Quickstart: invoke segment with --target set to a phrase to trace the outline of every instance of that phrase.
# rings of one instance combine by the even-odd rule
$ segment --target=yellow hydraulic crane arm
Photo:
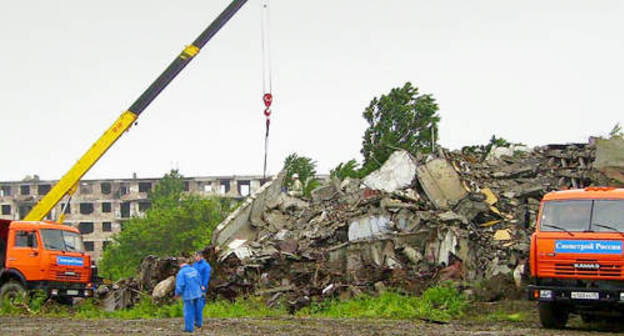
[[[80,180],[119,138],[123,133],[129,129],[143,111],[186,66],[197,54],[200,50],[232,17],[248,0],[234,0],[197,38],[194,42],[186,47],[165,70],[145,91],[133,104],[127,111],[123,113],[113,124],[93,145],[78,161],[33,208],[23,219],[27,221],[41,221],[52,210],[65,195],[71,194]]]
[[[78,161],[33,208],[25,217],[24,220],[29,221],[38,221],[43,219],[56,205],[79,181],[86,173],[104,154],[117,140],[134,122],[139,116],[130,111],[125,111],[113,124],[93,145]]]

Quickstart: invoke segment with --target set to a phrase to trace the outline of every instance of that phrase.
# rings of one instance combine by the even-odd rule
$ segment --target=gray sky
[[[272,0],[273,87],[275,98],[270,149],[269,172],[278,171],[285,156],[294,151],[318,160],[320,172],[326,172],[342,161],[361,157],[359,152],[366,123],[360,115],[371,99],[409,81],[437,98],[441,109],[440,143],[449,148],[486,143],[492,134],[530,145],[585,141],[589,135],[604,135],[623,117],[624,1],[534,1],[319,0],[315,1]],[[0,169],[0,180],[16,180],[35,173],[44,179],[59,179],[80,156],[198,34],[225,8],[229,1],[215,0],[53,1],[25,0],[3,2],[0,18],[0,110],[1,119],[0,148],[4,159]],[[130,177],[134,171],[141,177],[157,177],[176,167],[186,176],[262,174],[264,122],[262,96],[259,0],[251,0],[186,69],[141,116],[138,127],[133,127],[85,177]]]

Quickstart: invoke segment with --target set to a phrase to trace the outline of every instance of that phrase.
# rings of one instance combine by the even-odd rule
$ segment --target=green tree
[[[438,105],[431,94],[420,94],[418,89],[408,82],[402,87],[392,89],[389,94],[374,98],[364,112],[363,116],[369,125],[364,134],[361,153],[364,155],[363,172],[365,174],[381,166],[396,149],[404,149],[412,153],[420,152],[425,153],[431,152],[432,144],[432,131],[437,137],[440,118],[438,114]]]
[[[330,177],[340,179],[338,180],[343,180],[348,177],[351,178],[358,178],[362,177],[359,165],[355,159],[352,159],[345,163],[341,163],[335,168],[330,171]]]
[[[320,184],[316,177],[317,173],[316,168],[317,163],[312,159],[304,156],[300,156],[295,153],[293,153],[286,157],[284,164],[284,169],[286,173],[284,184],[286,187],[290,188],[293,182],[292,176],[296,173],[303,185],[303,192],[305,196],[310,196],[311,191]]]
[[[149,196],[151,205],[143,217],[133,217],[123,224],[123,230],[113,238],[113,243],[106,248],[99,263],[101,274],[107,278],[116,279],[124,277],[133,276],[141,260],[147,255],[168,256],[191,252],[205,247],[210,244],[212,231],[225,217],[231,209],[231,203],[228,199],[206,198],[184,193],[184,180],[177,170],[173,170],[164,177]]]

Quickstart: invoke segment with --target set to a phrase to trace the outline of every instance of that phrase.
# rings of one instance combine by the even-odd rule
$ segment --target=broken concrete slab
[[[383,165],[382,167],[365,177],[362,183],[367,187],[372,189],[381,190],[390,193],[410,186],[414,179],[417,165],[415,159],[406,151],[400,150],[393,153]]]
[[[176,280],[175,276],[170,276],[170,277],[158,283],[152,292],[152,298],[157,299],[161,299],[168,295],[172,293],[175,288],[175,284]]]
[[[320,186],[314,189],[311,193],[312,199],[316,202],[326,201],[332,199],[338,192],[338,190],[335,185],[331,184],[329,184],[324,186]]]
[[[436,208],[445,210],[448,209],[457,202],[466,196],[467,192],[463,187],[457,173],[447,161],[443,159],[435,159],[417,168],[417,176],[420,183],[427,196]]]
[[[389,232],[390,230],[389,225],[390,221],[387,217],[383,216],[367,216],[354,220],[349,226],[348,231],[348,235],[349,241],[353,241],[369,239],[380,237]]]
[[[285,175],[285,171],[282,171],[270,181],[257,190],[254,194],[249,197],[213,231],[212,242],[220,246],[224,246],[230,241],[237,239],[251,239],[255,234],[251,225],[253,222],[257,227],[262,220],[262,214],[265,210],[267,201],[276,199],[281,192],[281,189]]]

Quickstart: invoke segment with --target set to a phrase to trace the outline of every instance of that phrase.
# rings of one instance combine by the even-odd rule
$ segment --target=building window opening
[[[94,209],[93,203],[80,203],[80,214],[89,214],[93,213]]]
[[[30,186],[28,185],[21,185],[20,188],[20,194],[23,195],[30,195]]]
[[[130,202],[125,202],[121,204],[121,217],[124,218],[129,218],[130,216]]]
[[[38,185],[38,195],[43,196],[47,194],[51,189],[51,185],[47,184],[42,184],[44,185]]]
[[[94,232],[94,226],[93,222],[80,222],[78,228],[81,234],[89,234]]]
[[[103,222],[102,225],[102,231],[105,232],[112,232],[112,223],[110,222]]]
[[[61,206],[61,212],[64,207],[65,209],[64,213],[66,214],[70,214],[71,212],[71,203],[67,204],[66,203],[62,203]],[[66,208],[65,206],[66,204]]]
[[[119,192],[120,195],[125,195],[129,193],[129,189],[127,185],[120,185]]]
[[[5,185],[0,187],[0,197],[12,196],[11,195],[11,186],[7,186]]]
[[[150,206],[151,205],[150,202],[148,202],[142,201],[144,202],[139,202],[138,207],[139,205],[139,211],[143,212],[147,211],[147,210]]]
[[[150,192],[151,190],[152,184],[148,182],[140,182],[139,185],[139,192]]]
[[[111,193],[112,189],[111,183],[105,182],[100,184],[101,192],[102,194],[106,194],[107,195]]]
[[[9,204],[4,204],[6,205],[2,205],[2,215],[11,215],[11,205]]]
[[[238,190],[240,195],[244,197],[248,196],[250,193],[250,188],[251,182],[249,181],[239,181],[238,184]]]
[[[87,183],[81,183],[80,188],[80,194],[91,194],[93,193],[93,189],[91,184]]]
[[[92,241],[85,241],[84,243],[85,251],[89,252],[93,252],[94,250],[94,242]]]
[[[110,202],[105,202],[103,203],[102,204],[102,213],[110,213],[112,210],[112,206]]]
[[[221,180],[220,183],[220,193],[222,194],[226,194],[230,192],[230,181],[228,180]]]
[[[33,206],[34,205],[30,205],[26,204],[28,205],[20,205],[18,209],[19,217],[19,218],[23,218],[32,210]]]

